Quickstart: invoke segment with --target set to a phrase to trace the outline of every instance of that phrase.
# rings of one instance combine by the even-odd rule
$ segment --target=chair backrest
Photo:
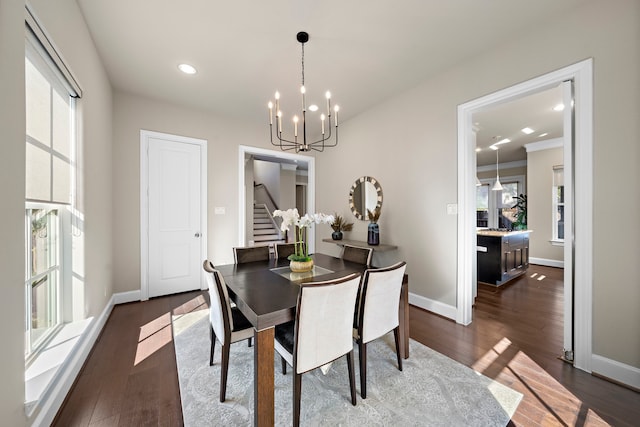
[[[358,334],[365,344],[389,332],[399,325],[399,303],[402,284],[407,262],[402,261],[385,268],[366,270],[362,278],[357,319]]]
[[[346,244],[345,243],[342,255],[342,259],[353,262],[365,265],[365,266],[370,267],[373,252],[373,248],[365,248],[353,246]]]
[[[275,244],[275,259],[279,260],[281,259],[285,259],[290,255],[294,254],[295,252],[295,244],[293,243],[283,243],[281,244]]]
[[[297,373],[303,373],[332,361],[353,350],[353,340],[352,329],[353,315],[360,278],[359,274],[353,273],[341,278],[324,282],[311,282],[302,284],[298,297],[295,330],[294,349],[294,368]]]
[[[256,246],[252,247],[233,247],[234,256],[234,260],[236,264],[258,261],[267,261],[270,259],[269,248],[268,246]]]
[[[210,303],[210,322],[216,336],[220,341],[224,345],[227,338],[233,329],[233,318],[231,314],[231,306],[229,300],[227,288],[223,278],[219,271],[214,268],[213,264],[206,259],[203,264],[209,289]]]

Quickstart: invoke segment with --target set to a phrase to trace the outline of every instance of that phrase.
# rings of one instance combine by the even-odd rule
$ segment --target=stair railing
[[[263,206],[267,212],[268,216],[273,224],[278,233],[279,238],[282,239],[283,238],[283,234],[280,228],[282,223],[282,218],[278,217],[274,218],[272,212],[279,209],[273,198],[265,185],[261,183],[259,184],[254,183],[254,206]]]

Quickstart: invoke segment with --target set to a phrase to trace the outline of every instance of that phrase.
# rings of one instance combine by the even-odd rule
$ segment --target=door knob
[[[200,233],[198,232],[196,232],[194,236],[197,238],[201,237],[200,236]]]

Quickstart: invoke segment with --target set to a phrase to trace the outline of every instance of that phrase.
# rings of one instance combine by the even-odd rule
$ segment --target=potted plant
[[[303,272],[310,271],[313,267],[313,261],[308,252],[308,247],[305,241],[305,234],[307,229],[313,224],[326,223],[330,224],[335,220],[333,216],[320,213],[310,214],[306,214],[302,217],[299,216],[298,210],[295,208],[284,211],[276,209],[273,213],[273,217],[282,217],[283,219],[281,226],[283,232],[288,230],[290,226],[294,225],[295,239],[295,252],[287,257],[290,261],[290,267],[293,272]]]
[[[345,219],[341,216],[335,213],[333,222],[329,224],[333,230],[332,237],[333,240],[341,240],[343,237],[343,231],[351,231],[353,227],[354,223],[347,223]]]
[[[523,230],[527,229],[527,196],[522,194],[521,194],[516,197],[516,204],[511,208],[516,208],[516,219],[513,223],[513,230]]]

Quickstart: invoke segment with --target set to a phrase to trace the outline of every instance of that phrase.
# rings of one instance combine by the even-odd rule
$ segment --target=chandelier
[[[302,49],[301,61],[302,79],[300,90],[302,101],[302,107],[301,116],[293,115],[293,137],[289,136],[283,136],[282,115],[280,108],[280,94],[277,90],[275,93],[275,104],[270,100],[268,104],[269,114],[270,138],[272,145],[280,147],[282,151],[293,150],[296,152],[307,152],[312,150],[320,152],[324,151],[325,147],[335,147],[338,142],[338,117],[339,105],[332,107],[335,114],[334,123],[332,125],[331,102],[331,94],[328,90],[325,95],[326,97],[326,113],[320,114],[320,123],[321,137],[313,142],[307,141],[307,106],[305,97],[306,91],[305,87],[304,68],[304,45],[309,39],[308,33],[304,32],[299,32],[296,37],[297,41],[301,43]],[[318,110],[317,105],[313,104],[308,107],[309,111],[314,112]],[[335,138],[331,143],[332,133],[332,126],[335,126]],[[274,106],[275,108],[275,118],[276,126],[275,133],[276,139],[274,139]]]

